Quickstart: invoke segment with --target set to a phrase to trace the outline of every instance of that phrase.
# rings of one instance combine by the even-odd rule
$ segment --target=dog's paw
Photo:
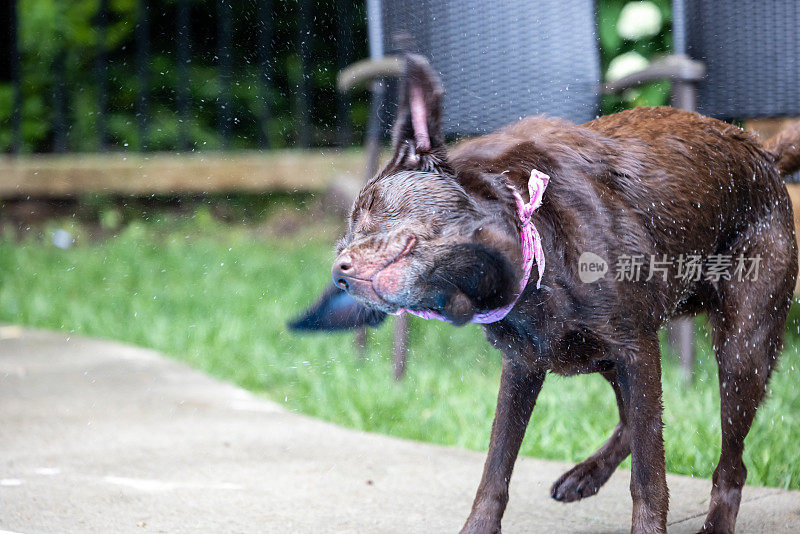
[[[602,467],[596,461],[590,460],[586,460],[572,468],[561,476],[551,487],[551,497],[556,500],[562,502],[572,502],[595,495],[601,487],[610,477],[614,470]]]

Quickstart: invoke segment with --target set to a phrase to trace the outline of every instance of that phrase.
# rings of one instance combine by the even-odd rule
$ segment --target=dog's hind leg
[[[630,453],[630,437],[627,422],[627,416],[625,406],[625,399],[627,395],[627,387],[620,383],[616,369],[612,368],[601,373],[609,382],[613,388],[616,396],[620,418],[619,422],[607,442],[597,451],[584,461],[578,464],[561,476],[551,487],[551,498],[563,502],[571,502],[595,495],[603,484],[607,481],[619,465]]]
[[[718,301],[709,314],[713,330],[714,347],[719,369],[722,438],[720,459],[714,473],[709,511],[702,530],[705,533],[733,533],[747,471],[743,461],[744,440],[749,431],[758,407],[764,396],[769,378],[779,355],[797,269],[794,239],[789,231],[771,233],[770,228],[762,228],[758,242],[748,245],[745,255],[749,258],[760,258],[760,271],[756,280],[722,280],[717,289]]]

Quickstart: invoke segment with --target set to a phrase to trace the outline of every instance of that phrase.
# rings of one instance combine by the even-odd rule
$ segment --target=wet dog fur
[[[463,533],[499,533],[513,466],[540,388],[548,371],[564,375],[597,372],[607,379],[617,397],[620,421],[607,443],[552,484],[551,497],[567,503],[594,495],[627,456],[631,455],[632,533],[665,533],[668,502],[662,429],[661,372],[658,329],[667,319],[706,312],[712,327],[721,394],[722,449],[702,532],[733,533],[747,471],[742,459],[744,442],[777,360],[798,269],[791,203],[782,178],[800,168],[800,127],[796,126],[763,144],[738,127],[693,113],[667,108],[640,108],[599,118],[582,126],[543,117],[527,118],[492,133],[446,148],[441,126],[442,86],[424,57],[409,55],[393,137],[394,157],[357,195],[333,270],[334,282],[366,309],[389,314],[401,308],[435,310],[459,326],[477,313],[501,306],[515,299],[521,272],[520,229],[510,183],[524,196],[532,168],[552,177],[541,207],[533,215],[547,259],[540,290],[530,281],[512,310],[503,320],[484,326],[488,341],[503,354],[500,388],[486,465]],[[582,252],[594,252],[613,266],[630,257],[676,260],[681,257],[722,255],[761,261],[757,280],[684,278],[673,269],[665,274],[648,272],[647,261],[638,280],[617,280],[613,273],[587,284],[579,280],[578,265]]]

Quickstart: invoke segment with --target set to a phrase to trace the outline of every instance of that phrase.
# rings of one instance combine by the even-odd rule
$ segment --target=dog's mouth
[[[407,296],[409,281],[408,271],[410,263],[409,255],[416,244],[416,237],[412,235],[408,237],[404,246],[398,253],[391,257],[369,277],[346,276],[347,292],[367,305],[388,313],[393,313],[406,306],[403,301]]]
[[[365,279],[353,277],[348,277],[346,291],[357,300],[366,306],[372,308],[388,313],[395,313],[400,307],[400,306],[385,299],[375,288],[372,279]]]

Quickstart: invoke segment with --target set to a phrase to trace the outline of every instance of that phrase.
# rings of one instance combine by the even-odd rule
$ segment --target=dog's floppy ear
[[[331,284],[318,301],[307,310],[303,315],[292,321],[287,325],[291,330],[300,331],[332,331],[353,329],[362,326],[378,326],[387,316],[382,312],[365,308],[354,300],[348,293]]]
[[[417,152],[424,153],[444,146],[444,138],[441,127],[443,89],[439,78],[425,57],[407,52],[404,56],[406,64],[405,74],[400,83],[397,118],[393,130],[392,140],[395,151],[402,150],[407,143]]]

